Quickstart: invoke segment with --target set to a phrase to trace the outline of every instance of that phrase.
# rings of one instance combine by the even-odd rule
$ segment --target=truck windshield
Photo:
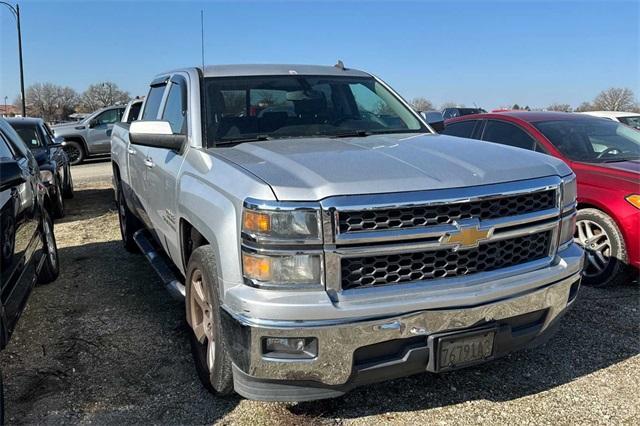
[[[381,133],[421,133],[429,131],[401,101],[374,78],[366,77],[336,77],[291,75],[287,76],[206,78],[206,138],[218,144],[239,142],[244,140],[300,137],[363,136]]]

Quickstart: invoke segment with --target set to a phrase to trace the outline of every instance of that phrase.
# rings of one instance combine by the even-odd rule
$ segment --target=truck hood
[[[319,200],[331,196],[440,189],[490,184],[556,175],[563,176],[570,174],[571,170],[562,161],[546,155],[496,144],[435,134],[397,134],[393,135],[377,135],[360,138],[313,138],[285,139],[244,143],[228,148],[216,148],[211,151],[251,172],[269,184],[279,200]]]
[[[85,125],[84,121],[79,121],[81,122],[77,122],[61,123],[56,125],[50,126],[56,136],[64,135],[73,133],[77,133],[77,132],[85,129]]]

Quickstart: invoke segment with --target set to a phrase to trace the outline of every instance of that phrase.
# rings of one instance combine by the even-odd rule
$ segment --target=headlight
[[[577,195],[577,186],[576,177],[574,173],[562,179],[562,202],[561,206],[563,211],[567,210],[575,206]]]
[[[576,222],[576,208],[577,186],[575,173],[563,178],[562,185],[561,213],[562,217],[560,225],[559,240],[559,250],[566,248],[573,240]]]
[[[41,170],[40,173],[41,181],[45,183],[52,184],[53,182],[53,175],[51,171],[45,170]]]
[[[633,194],[626,197],[625,196],[625,200],[635,207],[639,209],[640,209],[640,194]]]
[[[242,254],[243,271],[245,278],[249,280],[252,284],[268,287],[281,286],[292,286],[292,288],[300,286],[317,285],[321,284],[321,260],[320,255],[303,254],[283,255],[265,255],[244,251]]]
[[[319,210],[310,209],[274,210],[258,210],[245,207],[243,212],[242,227],[242,231],[245,236],[249,236],[252,240],[267,242],[284,242],[294,244],[298,241],[305,242],[314,242],[321,243],[321,234],[320,215]]]

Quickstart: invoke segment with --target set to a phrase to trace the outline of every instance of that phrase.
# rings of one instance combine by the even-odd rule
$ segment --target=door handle
[[[155,165],[153,161],[149,158],[145,158],[147,159],[144,159],[144,165],[149,168],[153,168]]]
[[[127,151],[129,155],[135,155],[137,151],[131,148],[128,148]]]

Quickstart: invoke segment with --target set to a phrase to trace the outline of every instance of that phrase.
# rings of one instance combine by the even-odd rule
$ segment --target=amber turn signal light
[[[640,209],[640,194],[633,194],[626,197],[625,196],[626,201],[627,201],[635,207],[639,209]]]
[[[268,214],[249,210],[245,210],[243,217],[243,230],[251,232],[265,233],[269,232],[271,227],[270,218]]]

